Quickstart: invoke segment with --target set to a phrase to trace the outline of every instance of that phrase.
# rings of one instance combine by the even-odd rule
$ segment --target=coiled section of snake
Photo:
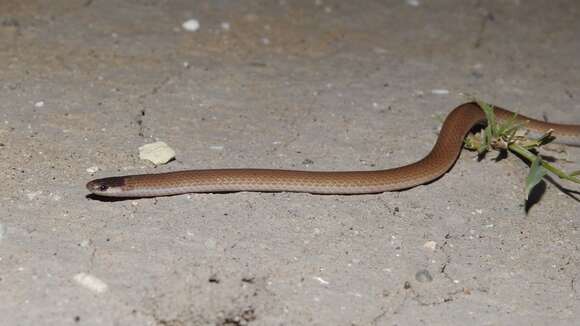
[[[303,192],[317,194],[365,194],[406,189],[433,181],[447,172],[456,161],[462,148],[464,138],[470,130],[486,121],[484,113],[476,103],[466,103],[456,108],[446,117],[435,145],[429,154],[419,161],[408,165],[390,169],[370,171],[313,171],[254,169],[224,169],[192,170],[155,174],[149,174],[113,177],[90,181],[87,185],[87,189],[96,195],[112,197],[150,197],[191,193],[235,192],[240,191],[279,192]],[[517,115],[515,121],[522,124],[527,129],[534,134],[540,135],[551,128],[558,142],[580,146],[580,125],[573,125],[549,123]],[[514,113],[507,110],[495,107],[494,112],[498,121],[514,118]]]

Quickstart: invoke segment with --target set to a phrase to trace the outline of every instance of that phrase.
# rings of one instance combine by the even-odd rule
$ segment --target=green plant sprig
[[[524,125],[516,122],[517,113],[509,119],[502,121],[498,123],[495,117],[494,106],[479,100],[474,100],[484,111],[487,121],[487,125],[479,135],[469,135],[465,140],[465,147],[470,150],[476,150],[480,156],[492,150],[512,151],[531,163],[530,170],[525,183],[525,199],[527,200],[532,190],[549,172],[563,179],[580,184],[580,178],[576,177],[580,175],[580,171],[576,171],[568,173],[554,166],[542,159],[536,150],[542,146],[549,143],[555,139],[550,129],[538,139],[529,139],[524,131]]]

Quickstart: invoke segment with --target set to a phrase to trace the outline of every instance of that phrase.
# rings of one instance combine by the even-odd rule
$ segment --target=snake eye
[[[110,187],[106,186],[108,185],[102,184],[100,185],[99,186],[99,191],[105,191]]]

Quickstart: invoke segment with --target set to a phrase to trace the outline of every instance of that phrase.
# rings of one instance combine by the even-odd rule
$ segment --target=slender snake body
[[[429,154],[415,163],[391,169],[370,171],[340,171],[336,172],[259,169],[226,169],[192,170],[165,173],[110,177],[91,181],[86,185],[89,191],[99,196],[116,197],[150,197],[191,193],[251,191],[268,192],[303,192],[317,194],[365,194],[406,189],[435,180],[448,171],[456,161],[462,148],[465,135],[477,125],[485,123],[486,119],[484,113],[476,103],[466,103],[457,107],[446,117],[435,145]],[[534,135],[541,135],[551,128],[557,142],[580,146],[580,125],[558,124],[539,121],[517,114],[515,122],[520,123]],[[494,111],[497,121],[503,121],[514,117],[514,113],[495,106]]]

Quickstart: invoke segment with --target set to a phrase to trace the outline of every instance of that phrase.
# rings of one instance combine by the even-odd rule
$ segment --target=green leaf
[[[482,154],[492,149],[492,144],[493,140],[497,137],[497,127],[494,111],[494,106],[480,100],[476,100],[476,102],[484,112],[487,122],[487,126],[483,131],[481,147],[478,148],[478,153]]]
[[[494,106],[490,104],[486,103],[482,101],[477,101],[477,103],[484,112],[486,117],[487,122],[487,126],[486,129],[488,129],[491,136],[495,137],[497,133],[497,126],[495,116],[493,110],[494,110]]]
[[[542,161],[540,157],[535,157],[533,161],[531,166],[530,171],[526,179],[525,192],[525,196],[526,200],[528,199],[530,194],[532,190],[542,179],[546,175],[547,171],[542,165]]]

